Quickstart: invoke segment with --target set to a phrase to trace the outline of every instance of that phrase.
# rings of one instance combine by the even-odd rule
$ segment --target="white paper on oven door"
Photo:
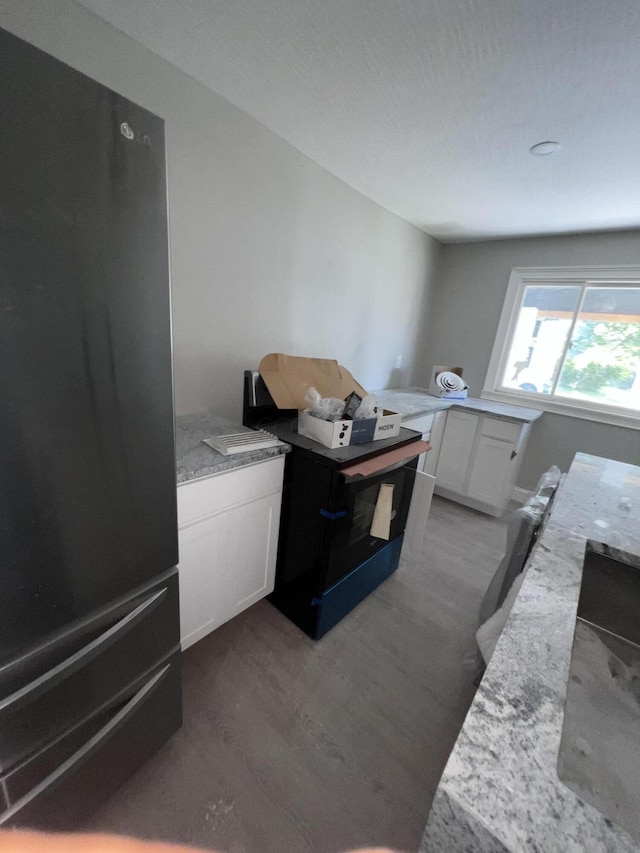
[[[393,498],[394,484],[381,484],[374,512],[370,533],[374,537],[389,541],[390,536],[390,527],[393,514]]]

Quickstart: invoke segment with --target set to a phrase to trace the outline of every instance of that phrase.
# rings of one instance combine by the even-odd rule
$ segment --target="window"
[[[585,418],[640,428],[640,268],[623,267],[614,269],[587,268],[533,269],[515,268],[512,273],[482,396]]]

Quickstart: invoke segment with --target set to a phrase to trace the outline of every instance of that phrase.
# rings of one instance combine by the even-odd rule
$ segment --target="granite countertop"
[[[470,397],[464,400],[446,400],[429,395],[426,389],[418,387],[411,387],[403,389],[388,389],[375,392],[380,403],[386,408],[403,414],[403,420],[407,420],[424,415],[451,408],[488,414],[501,419],[529,423],[536,420],[544,413],[539,410],[526,407],[510,405],[482,399]]]
[[[179,484],[195,479],[209,476],[240,467],[256,464],[289,451],[291,447],[284,443],[280,446],[226,456],[203,444],[203,439],[215,436],[252,430],[233,421],[208,412],[176,417],[176,457],[177,483]]]
[[[579,453],[560,487],[545,526],[529,560],[523,584],[439,783],[421,846],[423,853],[446,850],[497,853],[501,851],[561,851],[567,853],[587,851],[640,851],[640,844],[560,782],[556,769],[586,538],[592,538],[633,554],[640,554],[640,467]]]

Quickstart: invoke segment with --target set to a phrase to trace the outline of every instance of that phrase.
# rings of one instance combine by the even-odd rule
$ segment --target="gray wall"
[[[430,286],[440,244],[346,186],[244,113],[70,0],[1,0],[0,25],[165,118],[167,137],[176,403],[179,414],[210,408],[234,418],[240,417],[242,369],[256,366],[262,356],[271,351],[339,359],[368,390],[410,383],[426,324]],[[395,371],[397,355],[402,355],[402,370]]]
[[[483,386],[511,269],[515,266],[556,266],[630,264],[640,265],[640,231],[631,231],[558,237],[493,241],[443,246],[440,256],[437,285],[432,298],[432,321],[429,325],[424,359],[419,370],[420,384],[427,382],[432,364],[462,365],[473,396],[479,396]],[[523,488],[533,488],[540,474],[552,464],[557,464],[566,471],[576,451],[581,451],[640,465],[640,431],[545,412],[533,429],[518,483]]]
[[[432,363],[463,364],[473,395],[481,392],[511,267],[516,266],[629,263],[640,264],[640,232],[475,243],[445,247],[358,194],[236,108],[70,0],[0,0],[0,24],[165,118],[167,135],[176,402],[179,414],[211,408],[236,419],[241,411],[241,371],[271,351],[339,358],[368,389],[427,382]],[[640,432],[546,413],[534,429],[520,479],[522,487],[533,487],[540,472],[554,462],[566,469],[577,449],[632,462],[640,462]],[[402,355],[402,370],[395,370],[396,356]]]

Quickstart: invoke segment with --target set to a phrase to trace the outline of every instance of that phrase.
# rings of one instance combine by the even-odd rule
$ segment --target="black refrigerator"
[[[0,825],[67,829],[77,824],[133,772],[181,725],[176,503],[164,131],[162,120],[7,32],[0,33]]]

